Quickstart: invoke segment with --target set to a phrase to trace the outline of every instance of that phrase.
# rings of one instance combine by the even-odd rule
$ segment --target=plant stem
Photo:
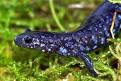
[[[61,31],[64,31],[65,30],[61,23],[60,22],[56,14],[54,7],[53,0],[49,0],[49,3],[52,15],[56,23]]]

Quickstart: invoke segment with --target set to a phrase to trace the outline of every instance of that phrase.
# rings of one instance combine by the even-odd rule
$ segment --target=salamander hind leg
[[[97,77],[99,75],[95,72],[92,61],[90,59],[86,53],[82,52],[78,55],[79,58],[83,60],[88,70],[92,76]]]

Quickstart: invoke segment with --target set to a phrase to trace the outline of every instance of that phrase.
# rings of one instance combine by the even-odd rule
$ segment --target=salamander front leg
[[[82,59],[84,62],[87,68],[91,75],[95,77],[99,75],[95,72],[92,62],[86,53],[81,52],[79,56],[78,57]]]

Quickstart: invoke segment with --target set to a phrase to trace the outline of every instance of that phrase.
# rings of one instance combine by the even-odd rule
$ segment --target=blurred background
[[[0,81],[112,81],[116,80],[117,76],[116,74],[117,70],[117,59],[111,55],[111,51],[113,54],[114,52],[111,47],[109,52],[109,50],[108,46],[107,48],[103,48],[98,51],[91,52],[90,55],[91,59],[94,61],[95,69],[96,67],[98,73],[100,73],[100,77],[96,78],[89,76],[88,72],[84,65],[82,61],[76,58],[72,57],[66,57],[60,56],[57,54],[50,54],[42,53],[41,51],[17,47],[14,43],[14,39],[18,34],[23,33],[25,29],[29,28],[33,30],[43,31],[56,32],[70,32],[76,30],[79,26],[79,25],[84,23],[86,19],[96,8],[98,6],[104,1],[102,0],[0,0]]]

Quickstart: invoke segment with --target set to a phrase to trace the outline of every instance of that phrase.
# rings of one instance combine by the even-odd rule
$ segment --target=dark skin
[[[15,38],[15,44],[19,46],[27,48],[38,49],[42,51],[42,52],[53,53],[57,53],[61,55],[68,56],[74,56],[79,58],[83,60],[89,72],[92,76],[96,76],[98,75],[95,71],[93,65],[93,64],[90,58],[89,58],[87,53],[90,51],[94,50],[101,47],[102,46],[108,45],[108,40],[106,39],[112,38],[116,34],[119,32],[121,23],[121,12],[120,14],[121,8],[121,4],[115,4],[111,3],[107,0],[103,2],[103,4],[99,6],[95,12],[88,18],[86,23],[82,26],[80,26],[79,30],[73,32],[63,33],[48,32],[36,31],[32,31],[29,29],[28,29],[23,33],[19,35]],[[114,25],[112,24],[114,21]],[[113,14],[117,13],[116,14],[116,15]]]

